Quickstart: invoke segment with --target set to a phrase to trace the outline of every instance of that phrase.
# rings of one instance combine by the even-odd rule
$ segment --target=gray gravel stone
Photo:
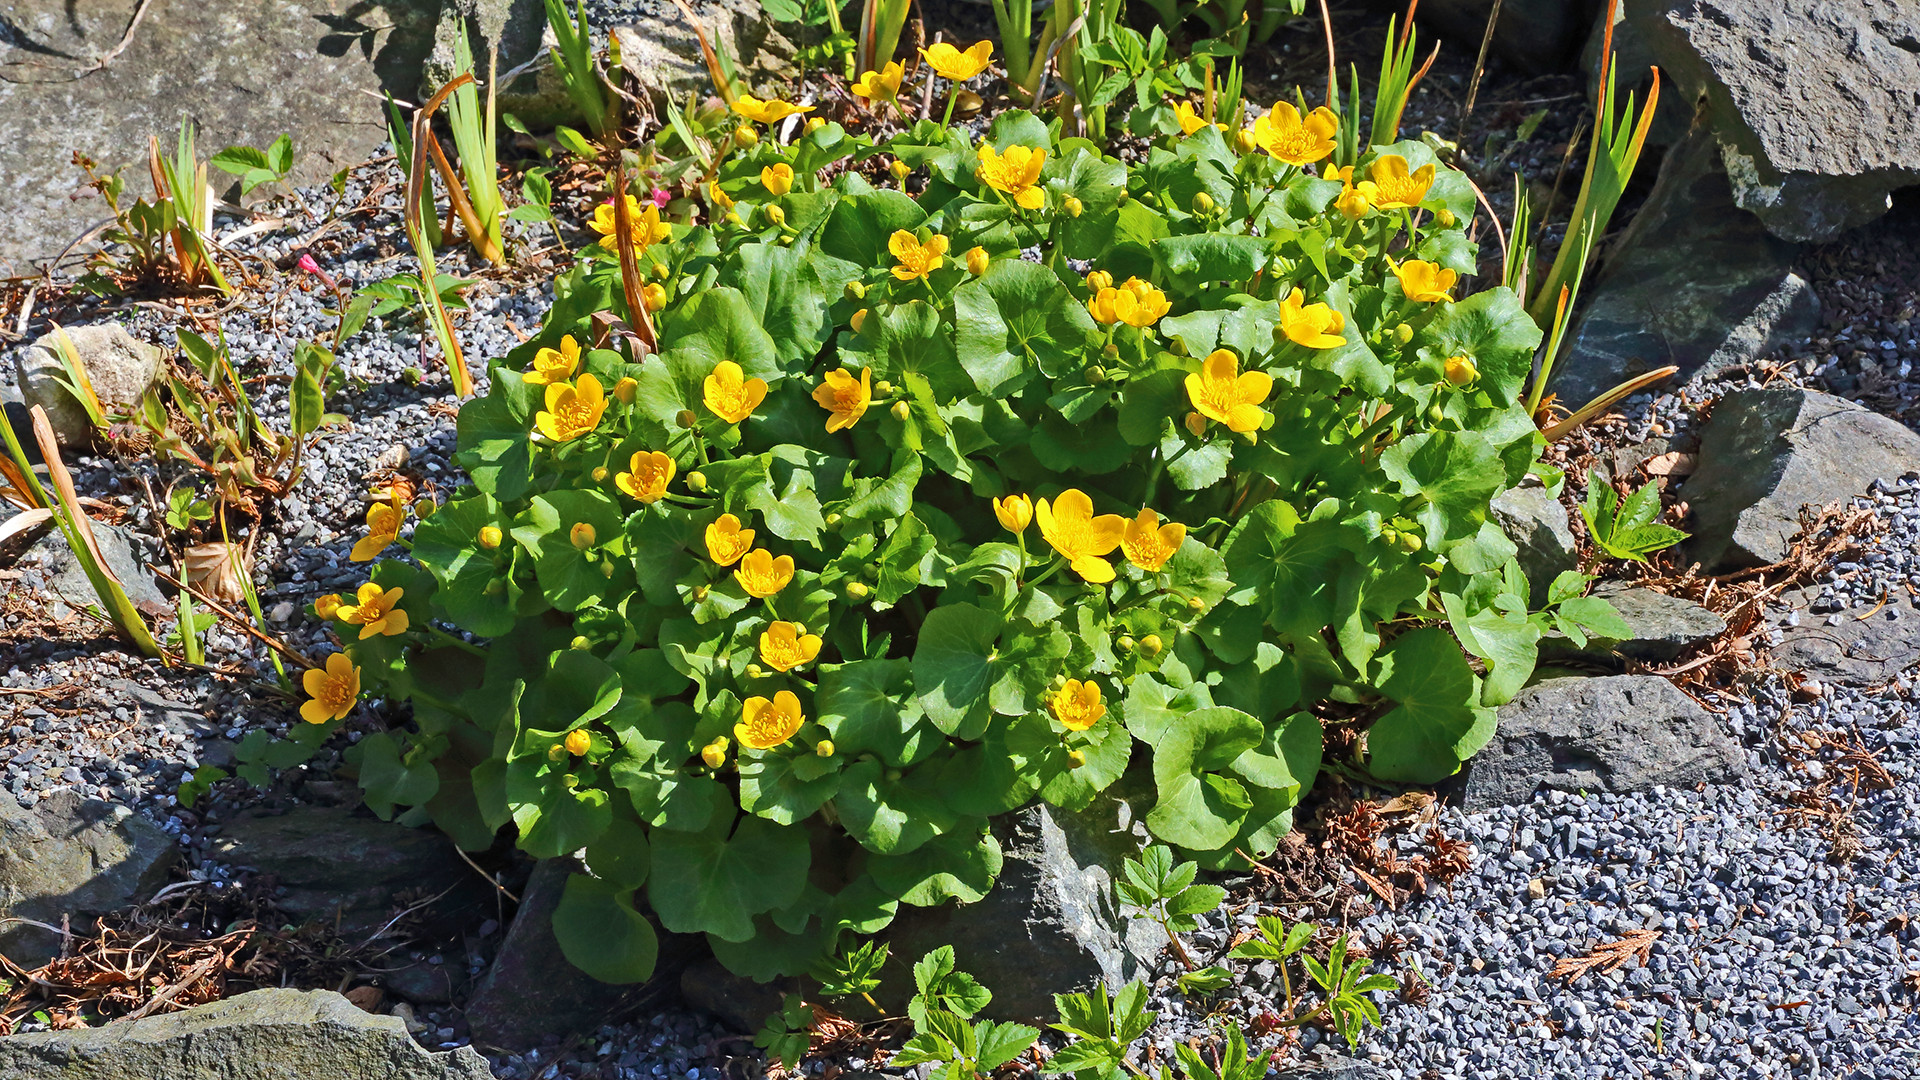
[[[1491,743],[1468,763],[1462,804],[1474,809],[1525,801],[1538,790],[1632,792],[1663,785],[1685,787],[1700,783],[1730,783],[1744,778],[1748,767],[1738,747],[1707,712],[1664,679],[1654,676],[1623,675],[1592,678],[1550,678],[1525,689],[1500,711],[1498,731]]]
[[[369,1015],[335,992],[276,989],[258,990],[192,1009],[91,1028],[23,1034],[0,1039],[0,1075],[15,1080],[317,1080],[492,1080],[486,1061],[469,1047],[433,1054],[414,1043],[400,1017]]]

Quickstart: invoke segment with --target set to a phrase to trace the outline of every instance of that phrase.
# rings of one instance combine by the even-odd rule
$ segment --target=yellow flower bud
[[[1444,228],[1452,228],[1456,223],[1457,219],[1453,212],[1448,209],[1442,208],[1437,212],[1436,217],[1437,222]]]
[[[638,381],[630,377],[623,377],[614,384],[613,393],[614,397],[624,405],[632,405],[637,398]]]
[[[1110,272],[1102,270],[1096,270],[1089,273],[1086,278],[1086,283],[1090,291],[1096,293],[1102,290],[1113,286],[1113,278]]]
[[[908,401],[902,400],[894,403],[891,409],[891,414],[895,420],[903,422],[909,419],[911,411]]]
[[[581,756],[587,753],[591,746],[592,741],[590,733],[584,729],[575,729],[567,734],[564,745],[567,752],[575,756]]]
[[[757,130],[752,124],[741,124],[735,131],[735,140],[743,147],[751,147],[756,145],[760,138]]]
[[[318,616],[324,619],[332,619],[343,604],[342,598],[337,594],[327,594],[318,598],[314,603],[315,611]],[[499,533],[497,528],[490,527],[495,535],[495,543],[487,546],[497,546]],[[483,545],[485,530],[483,530]]]
[[[815,747],[815,752],[818,757],[825,758],[829,758],[833,756],[835,752],[835,747],[833,742],[827,739],[823,739],[818,742]]]
[[[696,424],[698,418],[692,410],[681,410],[675,414],[675,422],[678,427],[684,430],[693,428]]]
[[[889,381],[885,380],[878,380],[873,387],[873,393],[875,397],[882,398],[891,395],[894,389]]]
[[[724,220],[731,225],[744,227],[745,222],[737,209],[729,209],[726,214]]]
[[[557,742],[549,748],[547,753],[548,759],[557,761],[566,754],[566,748],[563,742]]]
[[[1136,647],[1136,640],[1130,635],[1122,635],[1116,642],[1116,647],[1125,652],[1130,652]]]
[[[766,677],[766,671],[757,664],[749,664],[745,670],[746,677],[753,679],[760,679]]]
[[[1086,758],[1084,752],[1079,749],[1072,749],[1068,751],[1067,756],[1070,768],[1077,769],[1084,767],[1086,763]]]
[[[1396,325],[1393,336],[1396,342],[1403,346],[1410,343],[1414,335],[1413,329],[1410,324],[1403,323]]]
[[[1416,553],[1422,549],[1423,545],[1421,538],[1412,532],[1401,532],[1398,538],[1398,546],[1404,551],[1410,554]]]
[[[727,740],[723,737],[703,747],[701,751],[701,757],[703,761],[709,768],[718,769],[725,764],[727,753]]]
[[[858,281],[849,281],[844,289],[844,294],[848,300],[861,300],[866,296],[867,290],[865,283]]]
[[[868,309],[862,308],[855,312],[850,319],[850,327],[858,334],[861,330],[868,313]]]
[[[1445,363],[1445,378],[1448,383],[1457,387],[1467,385],[1478,378],[1477,367],[1471,357],[1457,356],[1448,359]]]
[[[841,514],[837,512],[831,512],[825,515],[824,521],[825,525],[829,528],[837,527],[843,519]]]
[[[1067,196],[1062,203],[1063,208],[1069,216],[1077,218],[1082,214],[1084,208],[1081,200],[1073,196]]]
[[[1197,613],[1206,610],[1206,604],[1204,600],[1198,597],[1190,597],[1187,602],[1189,610]]]
[[[670,267],[664,263],[653,263],[648,271],[653,278],[660,281],[664,281],[671,275],[672,271]]]
[[[704,491],[707,487],[707,479],[702,472],[696,470],[687,475],[686,482],[689,489],[696,492]]]
[[[1191,203],[1192,212],[1197,215],[1207,215],[1212,213],[1216,207],[1215,200],[1206,191],[1201,191],[1194,196]]]
[[[867,598],[870,593],[869,587],[863,583],[858,581],[848,582],[845,588],[845,593],[850,601],[859,602]]]
[[[897,180],[905,180],[911,173],[912,167],[903,161],[896,159],[889,166],[889,173]]]
[[[1150,658],[1156,656],[1162,651],[1163,643],[1160,637],[1156,634],[1149,634],[1139,640],[1139,647],[1142,654]]]
[[[1109,378],[1109,374],[1106,368],[1100,365],[1092,365],[1087,369],[1086,377],[1089,384],[1095,386],[1105,385]]]
[[[710,594],[710,590],[709,586],[704,585],[694,586],[690,593],[691,598],[697,603],[704,602]]]
[[[497,549],[502,541],[503,535],[501,530],[498,526],[488,525],[480,529],[478,535],[478,541],[481,547],[490,550]]]
[[[642,304],[649,313],[660,311],[665,306],[667,297],[664,289],[659,283],[650,283],[642,288]]]
[[[1185,418],[1185,427],[1196,437],[1205,437],[1208,422],[1206,417],[1197,411],[1190,411]]]
[[[1242,129],[1235,134],[1234,145],[1240,154],[1251,154],[1258,148],[1258,144],[1251,131]]]
[[[582,522],[574,524],[570,531],[570,541],[577,550],[587,550],[595,545],[597,538],[596,529],[589,523]]]
[[[591,641],[583,635],[576,635],[570,642],[570,648],[576,650],[584,650],[591,647]]]
[[[965,253],[966,265],[970,273],[976,276],[984,274],[990,265],[990,257],[987,251],[982,247],[976,246]]]
[[[601,482],[605,480],[608,474],[608,469],[603,465],[592,470],[592,479],[597,482]]]
[[[808,119],[805,125],[806,132],[810,134],[825,127],[827,123],[826,118],[815,116]]]
[[[763,216],[769,224],[775,227],[785,226],[785,211],[779,206],[770,204],[763,207]]]

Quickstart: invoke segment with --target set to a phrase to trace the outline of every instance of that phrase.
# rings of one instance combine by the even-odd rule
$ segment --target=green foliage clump
[[[610,241],[556,283],[556,304],[537,337],[491,364],[491,391],[460,410],[459,458],[472,481],[416,527],[411,562],[380,562],[370,592],[333,612],[366,692],[412,702],[414,726],[363,738],[355,751],[368,803],[484,847],[508,823],[535,857],[584,852],[588,868],[559,915],[569,957],[610,981],[646,977],[654,945],[636,890],[668,930],[706,934],[724,963],[759,978],[806,970],[848,935],[881,931],[901,906],[979,900],[1002,867],[989,819],[1035,800],[1080,809],[1132,768],[1158,790],[1147,824],[1158,838],[1207,869],[1271,853],[1322,765],[1324,721],[1365,728],[1338,766],[1394,783],[1438,781],[1489,740],[1499,706],[1531,673],[1539,630],[1488,501],[1528,473],[1543,442],[1518,399],[1541,334],[1505,287],[1456,298],[1456,277],[1474,272],[1471,185],[1412,140],[1361,151],[1331,170],[1329,124],[1285,110],[1231,141],[1212,125],[1163,141],[1131,167],[1021,111],[998,116],[983,140],[926,121],[881,145],[821,123],[792,140],[746,139],[706,189],[711,222],[689,227],[629,202],[638,281],[624,281]],[[315,716],[343,715],[362,684],[329,669]],[[373,550],[398,535],[399,510],[378,508]],[[917,196],[862,177],[924,175]]]

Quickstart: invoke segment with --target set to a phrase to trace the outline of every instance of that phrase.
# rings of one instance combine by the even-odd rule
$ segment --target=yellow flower
[[[1183,135],[1192,135],[1206,125],[1206,121],[1196,113],[1191,103],[1183,100],[1176,105],[1175,116]]]
[[[1048,702],[1049,709],[1061,724],[1072,731],[1087,731],[1104,717],[1106,710],[1099,685],[1090,680],[1084,682],[1069,678],[1063,686],[1052,695]]]
[[[913,233],[905,230],[897,230],[890,236],[888,248],[899,264],[892,269],[893,276],[902,281],[923,280],[944,263],[944,255],[949,245],[949,239],[945,235],[936,234],[923,244]]]
[[[989,267],[991,259],[989,254],[984,247],[977,246],[968,250],[964,257],[965,263],[970,273],[975,276],[979,276],[985,273]]]
[[[407,631],[410,622],[408,613],[396,607],[404,590],[398,587],[386,592],[376,583],[366,582],[357,589],[357,603],[340,605],[336,613],[338,618],[347,623],[361,625],[359,639],[363,640],[377,635],[394,636]]]
[[[1420,260],[1408,260],[1394,267],[1394,273],[1408,299],[1421,302],[1451,302],[1450,291],[1457,279],[1457,273],[1453,270]]]
[[[732,108],[734,112],[750,120],[769,125],[776,123],[790,116],[811,111],[814,106],[797,106],[775,99],[760,100],[750,95],[742,95],[734,101]]]
[[[587,753],[592,744],[591,733],[583,728],[567,732],[564,742],[564,747],[569,754],[576,756],[581,756]]]
[[[303,720],[313,724],[322,724],[345,717],[352,711],[360,692],[360,671],[345,654],[336,652],[328,657],[324,669],[310,669],[303,673],[302,686],[311,699],[302,704],[299,711]]]
[[[1466,356],[1456,356],[1446,360],[1444,370],[1447,383],[1457,387],[1466,385],[1478,379],[1477,366],[1471,358]]]
[[[989,66],[992,53],[992,43],[988,40],[983,40],[963,51],[946,42],[939,42],[920,50],[930,66],[940,76],[956,82],[963,82],[977,76]]]
[[[886,64],[882,70],[864,72],[851,87],[852,94],[874,101],[891,101],[897,96],[904,73],[902,64],[896,60]]]
[[[739,518],[727,512],[706,527],[704,536],[710,559],[720,566],[729,566],[738,561],[751,549],[755,535],[755,530],[742,528]]]
[[[750,596],[763,599],[778,594],[794,577],[794,563],[792,557],[785,555],[775,557],[765,549],[755,549],[744,556],[735,572],[735,578]]]
[[[642,288],[642,304],[647,312],[652,313],[660,311],[665,305],[667,298],[667,294],[663,286],[658,283],[649,283]],[[623,378],[622,383],[631,381]]]
[[[337,594],[330,593],[317,598],[314,602],[315,614],[324,619],[333,619],[343,604],[342,598]]]
[[[775,621],[760,635],[759,646],[762,660],[777,671],[784,672],[813,661],[820,651],[822,640],[818,635],[803,633],[803,628],[791,622]]]
[[[732,208],[735,201],[722,190],[718,179],[708,181],[707,187],[708,201],[711,206],[723,212]]]
[[[1327,107],[1316,108],[1303,118],[1294,105],[1279,101],[1269,113],[1256,119],[1252,129],[1253,138],[1270,155],[1284,162],[1298,166],[1304,166],[1328,157],[1335,150],[1339,118]]]
[[[1202,373],[1186,375],[1185,385],[1194,408],[1202,417],[1226,424],[1235,433],[1257,432],[1265,419],[1265,411],[1259,407],[1271,393],[1273,381],[1267,373],[1256,371],[1239,373],[1237,357],[1230,350],[1220,349],[1211,353],[1202,364]]]
[[[980,163],[978,177],[990,187],[1012,196],[1016,205],[1027,210],[1039,210],[1045,203],[1045,193],[1037,186],[1047,153],[1046,149],[1014,145],[999,154],[990,146],[983,145],[978,152]]]
[[[580,347],[571,334],[563,337],[558,350],[543,347],[537,351],[530,370],[522,374],[523,383],[548,385],[567,381],[572,378],[579,365]]]
[[[670,225],[661,221],[658,207],[649,201],[642,211],[641,202],[628,192],[625,197],[629,219],[631,241],[637,254],[643,252],[654,243],[667,239],[671,232]],[[611,251],[617,249],[617,219],[615,207],[609,202],[596,208],[589,225],[592,230],[601,234],[600,246]]]
[[[1098,584],[1112,581],[1116,575],[1112,567],[1103,557],[1120,545],[1126,529],[1126,518],[1113,514],[1094,516],[1091,498],[1077,489],[1067,489],[1051,502],[1041,498],[1035,508],[1035,515],[1043,537],[1083,579]]]
[[[669,483],[676,473],[676,463],[666,453],[637,451],[630,456],[629,470],[615,475],[615,486],[643,504],[651,504],[664,497]]]
[[[1001,525],[1010,532],[1018,535],[1024,532],[1031,522],[1033,515],[1033,507],[1030,498],[1024,494],[1016,494],[993,500],[994,512]]]
[[[1344,327],[1344,317],[1324,303],[1305,304],[1303,292],[1296,287],[1280,304],[1280,318],[1283,331],[1289,339],[1305,347],[1316,349],[1336,348],[1347,344],[1341,333]]]
[[[743,704],[742,720],[734,726],[734,737],[744,746],[756,749],[768,749],[785,744],[799,731],[804,721],[798,698],[791,691],[781,690],[771,700],[757,696],[748,698]]]
[[[536,414],[536,426],[543,435],[555,442],[569,441],[596,428],[607,406],[607,398],[597,378],[591,374],[583,374],[575,384],[552,384],[547,386],[545,394],[545,410]]]
[[[1377,189],[1371,181],[1363,181],[1359,184],[1345,187],[1334,203],[1336,210],[1349,220],[1357,221],[1371,212]]]
[[[721,360],[703,383],[705,405],[712,413],[731,424],[737,424],[749,417],[767,395],[768,384],[758,377],[746,378],[743,369],[732,360]]]
[[[369,534],[354,545],[350,553],[350,560],[354,562],[369,562],[397,539],[399,530],[405,519],[405,512],[400,503],[396,500],[391,502],[373,504],[368,510],[365,519]]]
[[[1383,209],[1417,207],[1426,196],[1435,176],[1435,166],[1430,163],[1409,174],[1406,160],[1399,155],[1387,154],[1373,162],[1370,169],[1371,179],[1377,190],[1374,200],[1376,205]]]
[[[1111,273],[1103,270],[1094,270],[1087,274],[1085,280],[1090,293],[1098,293],[1101,289],[1110,288],[1114,283]]]
[[[1131,563],[1150,572],[1158,571],[1183,544],[1186,534],[1186,526],[1178,523],[1161,524],[1156,512],[1150,509],[1142,509],[1136,518],[1127,523],[1121,546],[1123,552]]]
[[[845,369],[833,369],[826,373],[821,384],[813,392],[813,400],[830,413],[825,429],[829,434],[851,427],[859,421],[872,401],[871,368],[863,368],[857,380]]]
[[[1089,313],[1099,322],[1109,324],[1120,322],[1139,328],[1150,327],[1170,310],[1170,303],[1163,292],[1136,277],[1131,277],[1117,287],[1101,287],[1088,302]]]
[[[761,170],[760,177],[762,185],[775,196],[781,196],[787,194],[793,186],[794,175],[792,167],[783,161],[765,167]]]

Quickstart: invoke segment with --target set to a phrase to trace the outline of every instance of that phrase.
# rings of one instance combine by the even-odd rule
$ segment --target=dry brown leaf
[[[1551,970],[1550,977],[1564,978],[1571,982],[1592,971],[1610,972],[1623,966],[1631,960],[1637,960],[1644,965],[1649,959],[1651,945],[1662,935],[1662,931],[1642,928],[1627,932],[1620,940],[1601,944],[1581,956],[1562,958]]]
[[[245,554],[240,545],[217,541],[186,548],[184,552],[184,570],[187,583],[197,590],[218,601],[232,603],[240,601],[244,594],[241,575],[244,571]]]
[[[1689,453],[1669,452],[1652,457],[1644,463],[1643,467],[1648,476],[1659,477],[1663,476],[1682,477],[1690,475],[1696,470],[1697,456]]]

